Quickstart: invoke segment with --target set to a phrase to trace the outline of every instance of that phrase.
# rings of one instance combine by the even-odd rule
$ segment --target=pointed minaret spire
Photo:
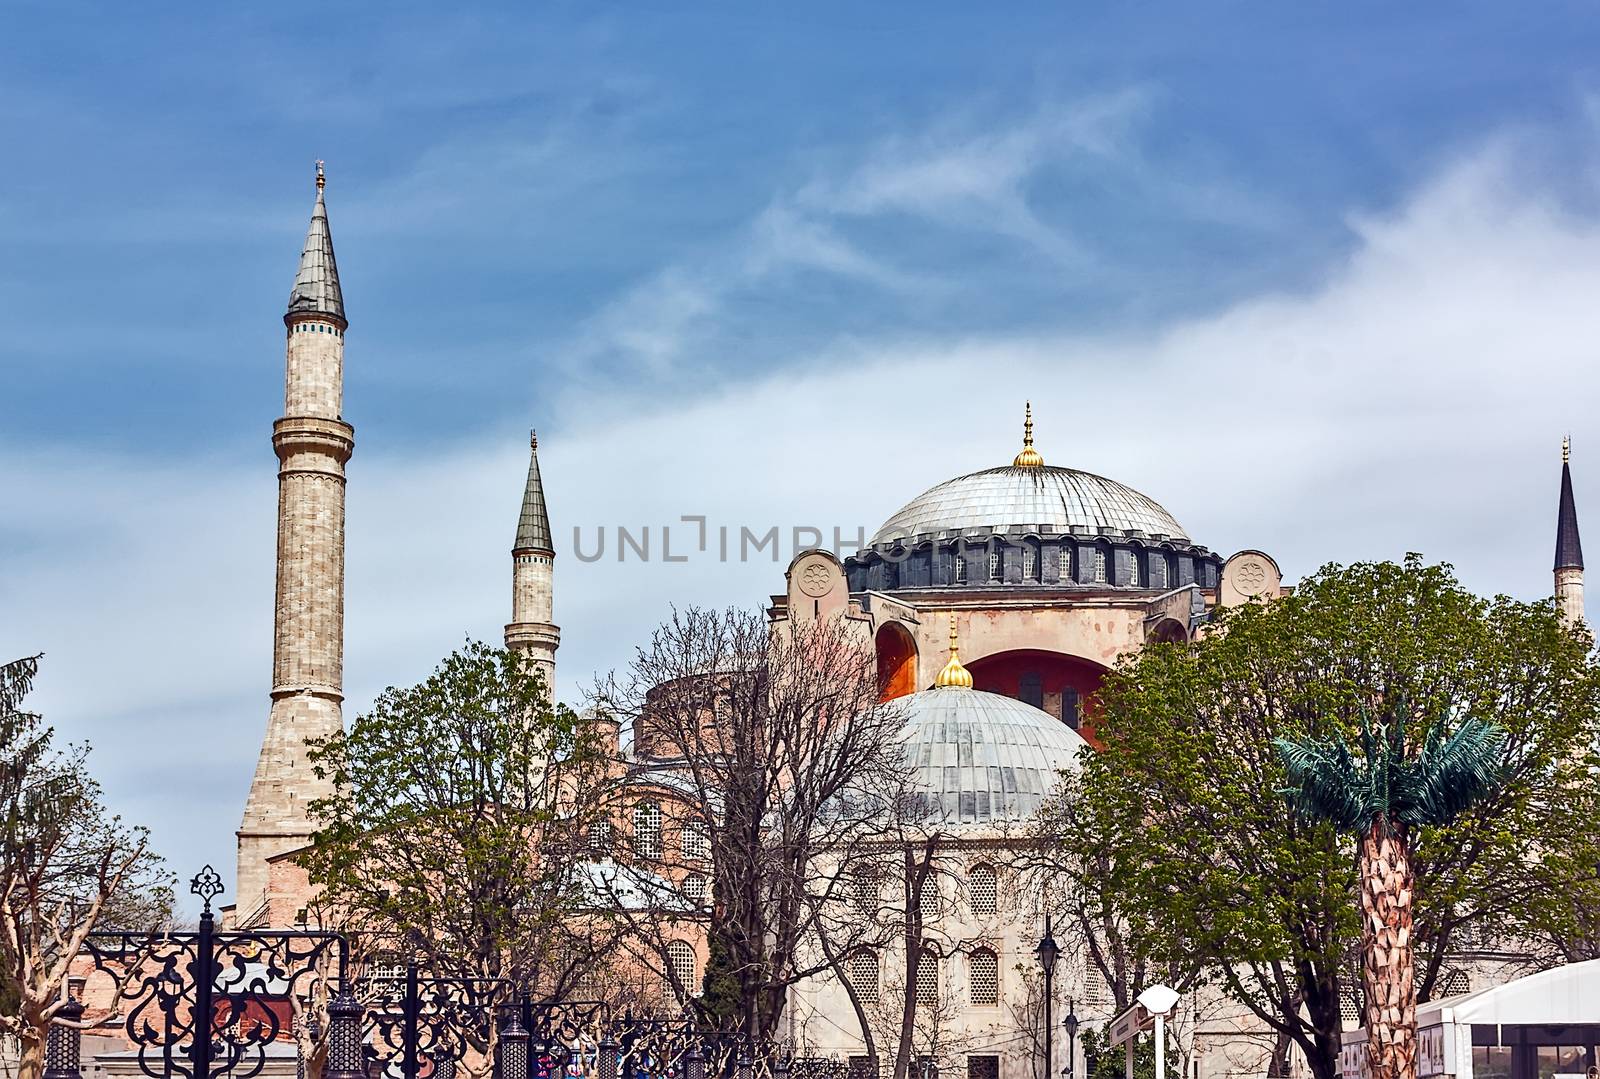
[[[1583,620],[1583,581],[1584,567],[1579,529],[1570,470],[1570,437],[1563,440],[1562,470],[1558,509],[1557,532],[1554,563],[1555,597],[1564,617],[1571,623]]]
[[[286,312],[290,317],[299,314],[320,314],[345,323],[345,312],[324,198],[325,178],[323,163],[320,159],[316,164],[316,199],[301,258]]]
[[[537,455],[538,446],[536,432],[530,431],[530,460],[513,549],[513,603],[512,620],[505,628],[506,649],[526,652],[544,673],[547,687],[554,686],[554,657],[559,644],[559,627],[553,624],[553,541]]]

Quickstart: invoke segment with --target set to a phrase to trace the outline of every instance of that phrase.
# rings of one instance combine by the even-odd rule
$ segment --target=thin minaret
[[[536,432],[530,432],[530,460],[515,539],[512,550],[513,574],[512,621],[504,627],[506,649],[525,652],[544,676],[547,688],[554,692],[555,654],[560,642],[560,628],[553,623],[553,603],[552,592],[554,552],[550,525],[538,462]]]
[[[342,657],[344,614],[345,466],[354,448],[353,428],[341,418],[343,349],[347,324],[324,198],[325,180],[321,161],[317,163],[315,205],[284,320],[287,332],[284,416],[273,424],[272,445],[280,463],[273,666],[269,720],[238,836],[236,917],[242,925],[258,920],[268,894],[268,858],[309,843],[313,832],[308,803],[331,792],[331,781],[317,779],[307,759],[306,741],[342,731]]]
[[[1556,601],[1564,619],[1574,624],[1584,620],[1583,582],[1584,566],[1570,470],[1570,437],[1562,441],[1562,468],[1554,565],[1554,592]]]

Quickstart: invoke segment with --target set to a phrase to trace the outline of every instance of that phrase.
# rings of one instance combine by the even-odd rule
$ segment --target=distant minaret
[[[1570,472],[1570,439],[1564,439],[1562,450],[1562,470],[1554,564],[1554,590],[1556,601],[1564,618],[1572,624],[1584,620],[1583,576],[1584,568],[1580,537]]]
[[[317,163],[315,206],[284,320],[287,330],[285,410],[273,427],[272,444],[280,462],[274,652],[269,721],[238,836],[236,917],[248,921],[267,896],[267,858],[309,843],[313,829],[307,814],[308,802],[332,791],[330,782],[316,779],[306,758],[305,740],[341,732],[345,525],[345,464],[353,451],[353,428],[341,418],[343,345],[347,324],[323,193],[325,182],[321,161]]]
[[[506,649],[526,652],[542,672],[553,696],[555,655],[560,639],[559,627],[553,623],[552,581],[554,552],[551,531],[538,463],[536,433],[530,433],[530,461],[513,550],[513,592],[512,621],[504,627]]]

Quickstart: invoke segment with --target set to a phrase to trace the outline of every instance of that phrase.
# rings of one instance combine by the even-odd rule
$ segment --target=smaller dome
[[[906,711],[901,738],[927,818],[954,824],[978,825],[1024,820],[1034,815],[1059,782],[1061,771],[1075,771],[1086,742],[1068,726],[1042,710],[1010,697],[967,688],[947,687],[911,694],[893,702]]]

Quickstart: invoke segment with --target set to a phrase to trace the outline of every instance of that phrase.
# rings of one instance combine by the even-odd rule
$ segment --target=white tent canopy
[[[1441,1023],[1498,1025],[1525,1024],[1547,1025],[1600,1024],[1600,959],[1553,968],[1498,986],[1425,1004],[1418,1008],[1418,1028]]]

